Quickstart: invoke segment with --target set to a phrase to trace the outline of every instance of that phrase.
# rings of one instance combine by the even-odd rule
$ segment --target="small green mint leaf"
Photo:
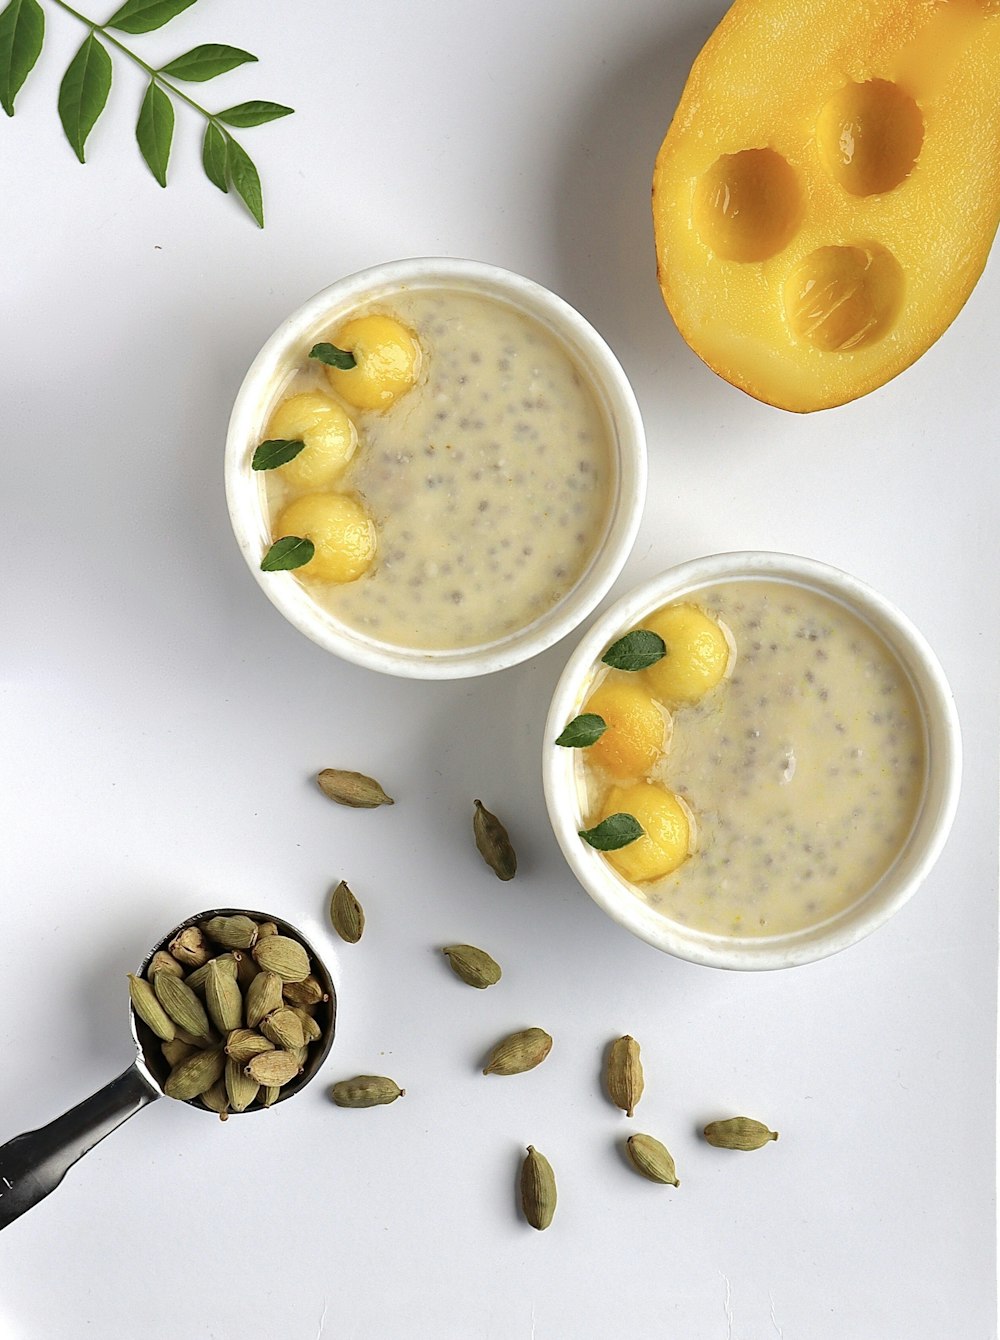
[[[251,461],[252,469],[256,471],[264,471],[278,468],[292,460],[303,450],[305,445],[302,440],[293,440],[273,439],[261,443],[257,448]]]
[[[616,813],[605,819],[592,829],[579,831],[579,836],[592,847],[601,851],[611,851],[620,849],[634,842],[644,834],[644,830],[632,815],[625,813]]]
[[[294,109],[281,104],[257,100],[239,104],[216,113],[217,119],[235,128],[251,128],[293,114]]]
[[[265,572],[292,570],[307,564],[314,556],[315,546],[309,539],[293,536],[285,536],[276,541],[269,549],[262,559],[260,565],[261,570]]]
[[[258,58],[245,50],[222,44],[203,44],[177,57],[162,67],[162,73],[186,82],[205,82],[247,63],[255,63]]]
[[[607,728],[606,722],[599,714],[586,713],[577,716],[569,722],[555,742],[558,746],[573,748],[585,748],[594,744],[603,734]]]
[[[356,366],[356,360],[352,352],[342,350],[330,343],[322,342],[315,345],[310,352],[309,357],[328,365],[343,370],[348,370]]]
[[[112,81],[112,63],[107,51],[92,31],[81,46],[71,62],[61,82],[58,99],[59,115],[68,140],[81,163],[85,161],[84,144],[107,103]]]
[[[14,115],[14,99],[37,60],[43,46],[45,26],[44,14],[37,0],[13,0],[0,14],[0,105],[9,117]]]
[[[607,651],[602,658],[603,663],[615,669],[632,672],[643,670],[663,658],[667,653],[667,648],[662,638],[651,630],[636,629],[616,641]]]

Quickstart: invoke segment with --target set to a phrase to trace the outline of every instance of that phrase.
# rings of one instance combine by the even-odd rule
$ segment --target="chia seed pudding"
[[[356,317],[376,311],[392,316],[412,330],[422,349],[419,382],[385,412],[347,410],[357,426],[360,445],[335,488],[359,497],[378,528],[378,552],[372,569],[359,580],[342,584],[308,582],[311,598],[346,624],[388,644],[420,649],[457,649],[493,642],[526,627],[554,606],[582,577],[606,534],[616,481],[607,423],[595,397],[561,342],[541,323],[499,300],[440,290],[401,291],[391,302],[350,313]],[[320,367],[299,370],[282,389],[282,395],[327,386]],[[268,509],[273,520],[290,496],[277,470],[266,479]]]
[[[892,651],[872,629],[829,597],[797,586],[773,581],[739,581],[700,590],[693,599],[731,634],[735,650],[730,675],[701,701],[674,711],[668,749],[650,778],[672,789],[690,808],[696,820],[696,849],[676,871],[661,879],[634,886],[636,894],[674,921],[721,936],[777,936],[815,926],[861,900],[895,862],[913,827],[923,796],[927,766],[924,726],[910,681]],[[589,767],[585,787],[593,802],[607,783]]]

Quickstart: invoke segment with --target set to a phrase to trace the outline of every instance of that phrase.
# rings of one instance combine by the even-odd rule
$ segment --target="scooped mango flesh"
[[[984,267],[1000,217],[1000,7],[998,0],[868,0],[736,0],[696,60],[655,164],[653,208],[659,283],[667,305],[686,342],[717,373],[755,398],[803,413],[842,404],[878,388],[915,361],[945,330],[964,304]]]
[[[647,618],[642,625],[662,637],[667,653],[644,672],[652,692],[665,703],[676,706],[694,703],[718,685],[724,676],[730,662],[730,646],[719,623],[692,603],[678,603],[663,608]]]
[[[600,765],[617,778],[631,779],[644,777],[650,773],[663,752],[665,735],[665,718],[657,704],[642,685],[629,681],[608,679],[597,688],[586,703],[585,712],[598,714],[605,722],[606,730],[588,750],[588,760]]]
[[[687,813],[675,794],[666,788],[654,783],[641,782],[633,786],[611,788],[606,797],[599,816],[601,821],[617,813],[630,813],[643,828],[643,835],[628,845],[605,853],[608,861],[628,879],[635,883],[662,877],[676,869],[688,858],[690,847],[690,826]]]

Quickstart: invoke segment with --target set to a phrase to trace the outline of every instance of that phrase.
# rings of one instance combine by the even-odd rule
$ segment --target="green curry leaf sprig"
[[[208,179],[223,192],[234,189],[260,228],[265,224],[260,176],[251,158],[229,131],[257,126],[291,114],[294,109],[269,101],[248,101],[212,113],[179,87],[177,83],[204,83],[258,58],[240,48],[219,44],[200,44],[158,67],[150,66],[113,33],[141,34],[156,30],[193,5],[197,0],[126,0],[104,24],[95,22],[63,0],[46,0],[83,24],[89,31],[64,75],[58,94],[58,110],[65,134],[80,163],[85,161],[85,144],[108,101],[112,85],[113,67],[109,46],[146,72],[148,82],[137,120],[136,137],[142,156],[157,182],[165,188],[174,132],[175,99],[197,112],[206,121],[201,160]],[[45,12],[39,0],[10,0],[0,14],[0,105],[8,116],[13,116],[15,100],[41,53],[45,35]]]

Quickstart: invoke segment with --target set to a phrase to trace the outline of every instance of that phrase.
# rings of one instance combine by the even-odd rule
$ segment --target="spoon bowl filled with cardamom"
[[[275,1106],[300,1092],[315,1076],[333,1045],[336,1019],[336,995],[330,973],[300,931],[283,919],[251,910],[226,908],[205,911],[182,922],[153,946],[134,974],[127,974],[131,1027],[137,1051],[136,1060],[111,1083],[44,1127],[19,1135],[0,1147],[0,1230],[49,1194],[81,1156],[147,1104],[164,1095],[222,1119]]]

